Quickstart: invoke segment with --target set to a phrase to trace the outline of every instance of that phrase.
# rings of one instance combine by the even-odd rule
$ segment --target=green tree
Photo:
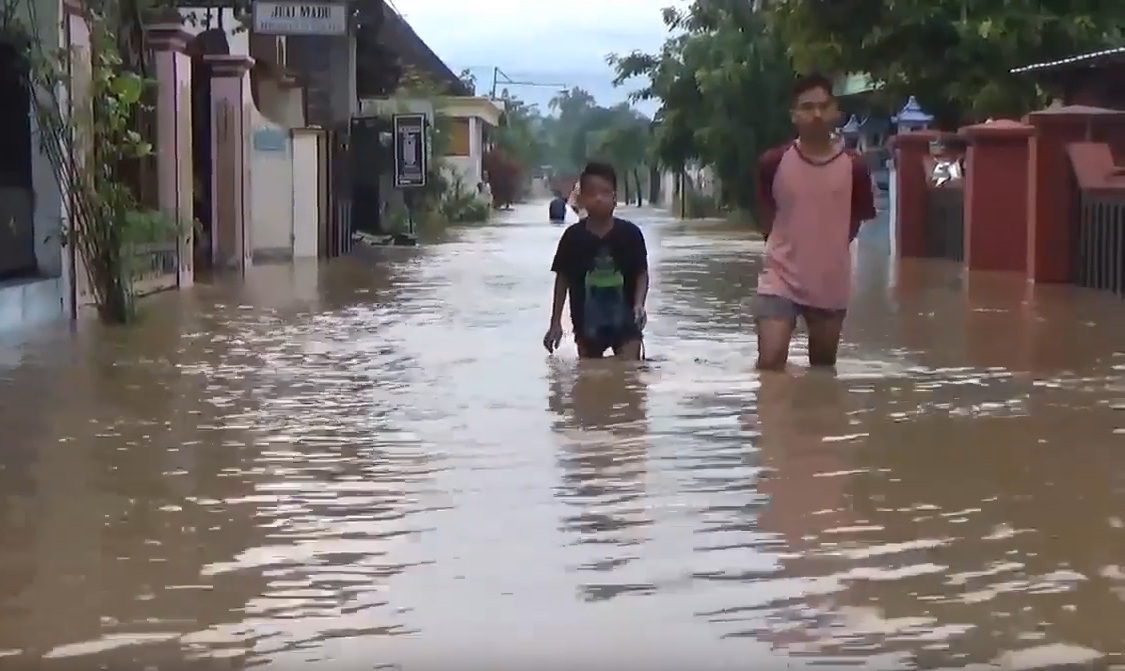
[[[491,136],[494,147],[523,167],[525,180],[545,162],[548,151],[548,144],[544,135],[544,120],[537,106],[528,104],[505,89],[499,94],[505,110],[499,127],[495,129]]]
[[[753,175],[758,156],[766,149],[789,138],[791,133],[788,112],[793,73],[785,47],[777,34],[767,30],[766,17],[745,0],[697,0],[685,10],[664,9],[664,21],[672,34],[657,54],[632,53],[608,58],[616,70],[616,84],[640,77],[647,83],[633,97],[659,101],[653,148],[654,158],[664,167],[681,171],[688,162],[695,161],[713,167],[721,188],[720,199],[724,205],[750,209],[754,204]]]
[[[475,95],[477,90],[477,77],[470,71],[472,70],[466,68],[459,73],[458,77],[465,85],[472,94]]]
[[[583,147],[589,158],[596,158],[614,165],[620,177],[620,190],[625,202],[642,205],[644,189],[641,178],[648,159],[651,121],[625,103],[609,109],[613,116],[606,127],[592,131],[584,138]]]
[[[598,114],[599,109],[593,96],[583,89],[576,87],[559,94],[550,100],[549,107],[553,115],[546,126],[547,136],[549,140],[549,162],[558,173],[571,174],[578,172],[586,158],[585,144],[586,134],[597,126],[590,117]]]
[[[1125,19],[1125,3],[1113,0],[899,0],[893,3],[862,0],[788,0],[774,4],[769,13],[772,26],[785,41],[797,66],[804,70],[816,68],[829,73],[865,72],[882,85],[881,95],[892,105],[899,105],[911,94],[948,126],[992,116],[1018,116],[1044,102],[1030,78],[1009,73],[1012,68],[1031,63],[1058,59],[1120,43]]]

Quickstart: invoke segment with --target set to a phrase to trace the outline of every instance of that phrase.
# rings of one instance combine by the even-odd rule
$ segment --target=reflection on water
[[[32,343],[0,342],[0,421],[8,432],[0,464],[0,669],[326,667],[437,669],[453,658],[477,668],[519,665],[731,669],[784,661],[792,668],[833,664],[875,669],[1033,669],[1076,663],[1098,668],[1124,663],[1119,621],[1125,617],[1125,421],[1124,311],[1118,299],[1057,287],[1034,291],[1006,276],[967,276],[944,263],[890,263],[879,245],[859,244],[856,285],[838,376],[805,370],[760,378],[750,370],[754,345],[747,309],[763,246],[736,226],[636,215],[649,239],[654,273],[647,363],[577,362],[572,346],[549,358],[538,347],[548,308],[550,254],[559,231],[539,221],[539,204],[496,226],[476,229],[429,247],[383,250],[360,262],[256,268],[244,283],[220,282],[150,300],[148,319],[135,330],[46,331]]]
[[[574,509],[563,517],[562,529],[573,534],[572,544],[595,544],[604,555],[578,566],[576,570],[608,574],[638,558],[646,539],[644,530],[652,521],[645,510],[645,486],[647,462],[646,392],[640,369],[633,363],[611,360],[582,362],[582,366],[552,367],[550,407],[556,413],[561,481],[557,490],[559,498]],[[588,584],[581,587],[584,598],[593,601],[609,599],[625,593],[647,594],[656,589],[650,584]]]

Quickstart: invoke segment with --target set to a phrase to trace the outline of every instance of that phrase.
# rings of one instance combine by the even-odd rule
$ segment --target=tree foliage
[[[763,150],[788,138],[791,133],[788,112],[793,73],[785,47],[776,34],[767,30],[766,17],[753,9],[748,0],[696,0],[686,9],[665,8],[663,18],[671,34],[658,54],[634,53],[608,58],[616,70],[617,85],[638,77],[647,82],[633,97],[660,101],[652,145],[655,158],[664,166],[679,170],[692,161],[713,167],[722,187],[721,199],[725,205],[747,207],[753,205],[752,177],[757,158]]]
[[[897,0],[893,3],[864,0],[788,0],[774,4],[770,11],[771,24],[790,47],[791,54],[799,69],[818,69],[832,73],[866,73],[882,84],[882,94],[890,104],[899,105],[910,95],[916,95],[923,106],[950,125],[995,116],[1018,115],[1043,102],[1030,77],[1010,74],[1012,67],[1064,58],[1120,42],[1125,19],[1125,3],[1115,0]]]
[[[575,176],[589,160],[598,160],[612,164],[619,174],[619,189],[625,202],[640,202],[642,192],[640,174],[648,159],[650,120],[625,103],[608,107],[599,105],[591,94],[583,89],[576,87],[560,93],[552,99],[550,106],[555,115],[545,120],[545,132],[548,142],[548,161],[557,176]]]
[[[499,94],[505,110],[499,127],[494,130],[491,136],[493,147],[504,160],[500,163],[507,166],[520,166],[519,176],[514,177],[519,187],[514,195],[517,198],[522,195],[531,174],[544,163],[547,151],[547,143],[544,136],[544,119],[537,106],[528,104],[505,89]],[[497,184],[492,184],[494,198],[497,192]],[[505,192],[510,191],[506,185],[499,185]]]

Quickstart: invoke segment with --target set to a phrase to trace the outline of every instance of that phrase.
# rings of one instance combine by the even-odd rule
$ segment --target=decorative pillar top
[[[1119,120],[1125,116],[1125,111],[1078,105],[1070,105],[1068,106],[1054,107],[1033,112],[1027,115],[1027,122],[1034,126],[1040,126],[1052,123],[1065,124],[1086,124],[1095,120]]]
[[[205,63],[211,66],[211,78],[240,78],[246,75],[254,63],[254,59],[244,55],[208,54],[203,57]]]
[[[910,96],[907,102],[897,115],[895,120],[901,124],[925,124],[933,121],[933,115],[924,111],[914,96]]]
[[[941,138],[942,134],[940,132],[932,130],[913,130],[911,131],[901,132],[891,138],[891,147],[896,148],[904,146],[911,146],[926,147],[932,142]]]
[[[175,23],[157,23],[145,27],[145,38],[147,46],[154,51],[173,51],[186,53],[188,45],[194,37],[183,28],[181,24]]]
[[[1010,120],[1001,119],[964,127],[960,132],[963,136],[971,140],[986,139],[1017,139],[1022,140],[1031,136],[1034,130],[1033,126]]]

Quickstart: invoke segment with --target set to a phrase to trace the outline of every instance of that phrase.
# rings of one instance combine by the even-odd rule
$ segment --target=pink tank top
[[[850,246],[853,209],[852,191],[854,178],[852,158],[844,152],[823,163],[815,163],[801,155],[794,144],[784,152],[773,180],[772,193],[776,208],[772,229],[767,241],[765,266],[759,279],[758,290],[760,294],[778,296],[809,307],[837,310],[846,308],[850,299],[851,279],[851,257]]]

